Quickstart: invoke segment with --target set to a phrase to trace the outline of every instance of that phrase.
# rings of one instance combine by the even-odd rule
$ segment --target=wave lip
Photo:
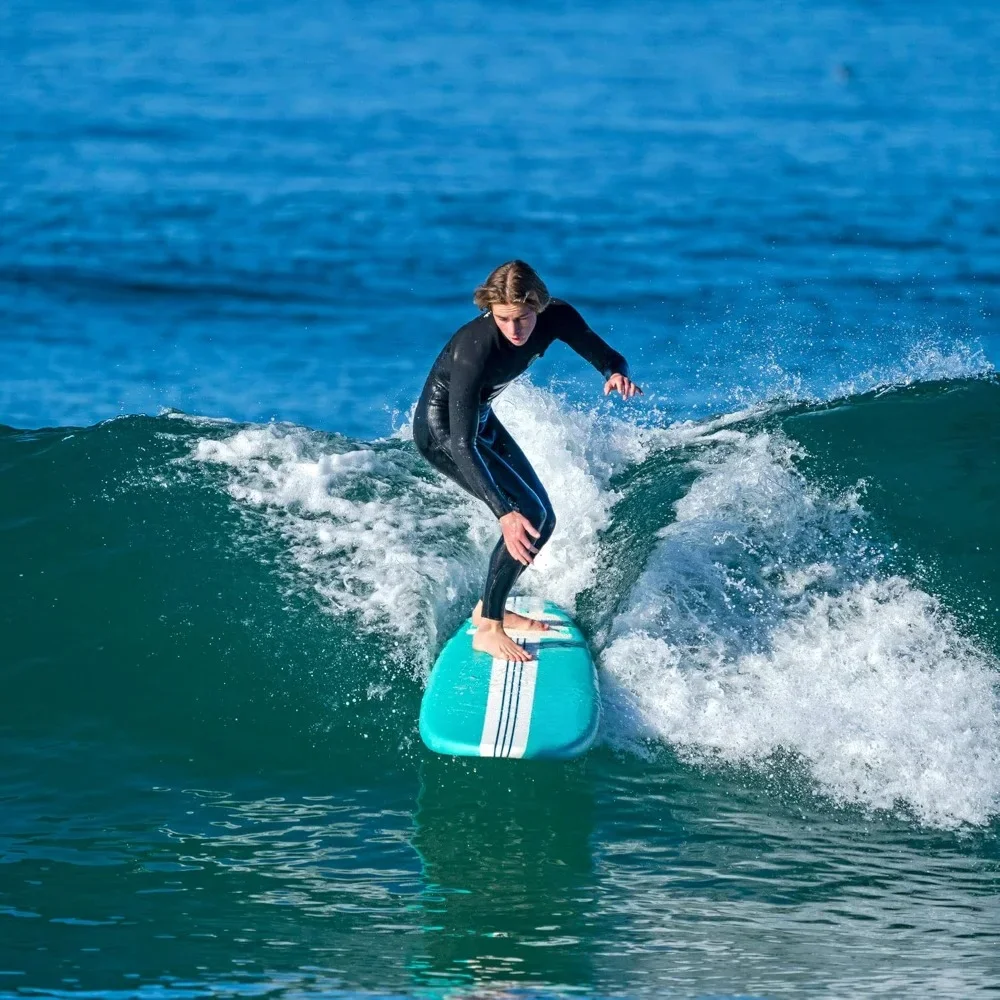
[[[890,365],[874,365],[858,375],[837,385],[831,396],[837,399],[859,395],[871,391],[902,387],[923,382],[950,381],[985,377],[995,374],[996,369],[987,356],[981,344],[969,343],[959,340],[947,343],[935,338],[924,338],[913,344],[900,361]]]

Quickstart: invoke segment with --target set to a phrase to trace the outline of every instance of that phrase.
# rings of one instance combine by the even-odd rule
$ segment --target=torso
[[[457,363],[475,364],[481,371],[483,380],[480,395],[480,407],[485,409],[502,390],[526,370],[533,361],[544,353],[560,331],[561,325],[572,321],[575,312],[559,300],[553,300],[545,310],[538,315],[535,327],[526,343],[520,346],[512,345],[498,329],[490,313],[483,314],[460,328],[447,343],[434,362],[421,396],[421,405],[447,408],[452,366]]]

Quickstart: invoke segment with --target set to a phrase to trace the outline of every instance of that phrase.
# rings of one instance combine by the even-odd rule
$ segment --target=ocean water
[[[12,0],[0,13],[0,997],[211,997],[970,997],[1000,990],[1000,328],[1000,17],[991,3],[489,3],[228,2],[135,4]],[[597,747],[570,764],[450,760],[426,752],[416,731],[421,692],[437,652],[476,600],[496,527],[488,512],[434,473],[412,447],[408,416],[440,344],[473,313],[471,291],[495,264],[521,255],[629,359],[646,396],[627,404],[602,397],[600,377],[558,344],[496,406],[553,496],[560,528],[521,585],[573,609],[599,664],[604,717]]]

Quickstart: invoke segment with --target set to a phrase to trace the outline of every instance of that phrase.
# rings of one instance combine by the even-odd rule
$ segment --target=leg
[[[501,490],[513,500],[519,510],[541,534],[533,541],[534,546],[539,549],[546,543],[555,527],[555,515],[545,490],[527,459],[491,410],[482,436],[477,443],[481,454]],[[499,617],[488,612],[503,608],[506,596],[524,567],[508,553],[502,537],[491,558],[491,573],[488,577],[483,603],[488,618]]]
[[[505,461],[541,502],[545,512],[545,520],[543,535],[547,540],[554,530],[556,523],[556,515],[546,491],[530,463],[513,438],[496,417],[491,408],[486,425],[484,436],[489,443],[491,449]]]
[[[539,549],[546,543],[553,532],[556,524],[556,516],[546,491],[530,463],[513,438],[491,410],[483,431],[483,438],[490,448],[518,477],[525,488],[531,492],[540,505],[540,509],[534,516],[521,507],[540,533],[540,537],[533,543]],[[504,617],[505,625],[521,629],[547,628],[544,624],[508,611]],[[511,585],[525,568],[514,560],[515,574]],[[495,558],[501,556],[500,549],[506,551],[502,539],[494,554]],[[498,576],[502,575],[502,568],[498,567]],[[510,591],[509,585],[503,595]]]
[[[524,649],[506,636],[506,629],[515,629],[522,631],[545,631],[549,625],[506,610],[506,599],[514,584],[525,568],[508,550],[502,535],[491,554],[482,600],[473,611],[473,620],[479,629],[472,642],[474,648],[510,660],[523,660],[531,658]],[[536,549],[540,549],[552,532],[547,518],[545,505],[508,464],[487,445],[481,444],[480,451],[498,485],[514,502],[519,511],[539,533],[539,537],[532,540]]]
[[[504,610],[506,597],[524,566],[509,554],[502,536],[491,556],[484,592],[483,615],[473,615],[479,630],[473,644],[476,648],[515,660],[523,660],[531,658],[523,649],[506,636],[502,626],[524,629],[531,621]],[[499,488],[512,499],[518,508],[541,533],[534,543],[539,548],[548,538],[554,526],[554,515],[550,517],[551,506],[540,482],[538,486],[544,500],[539,498],[515,470],[483,439],[476,443]],[[462,477],[448,450],[431,436],[415,435],[415,442],[425,458],[441,472],[469,492],[474,494]],[[526,460],[520,457],[533,480],[538,481]]]

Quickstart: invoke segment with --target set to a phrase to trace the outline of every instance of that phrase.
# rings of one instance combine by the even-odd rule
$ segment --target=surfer
[[[566,343],[601,372],[605,379],[604,394],[617,391],[626,399],[642,391],[630,378],[626,360],[590,329],[573,306],[552,297],[535,271],[523,261],[514,260],[497,267],[474,293],[474,301],[483,313],[454,333],[435,361],[418,400],[413,422],[413,436],[417,449],[434,467],[484,503],[498,519],[502,535],[491,555],[482,598],[473,610],[473,648],[513,661],[531,660],[530,654],[507,635],[505,629],[546,630],[548,625],[504,610],[506,599],[516,579],[550,537],[557,521],[549,497],[523,452],[494,414],[491,404],[498,394],[557,339]]]

